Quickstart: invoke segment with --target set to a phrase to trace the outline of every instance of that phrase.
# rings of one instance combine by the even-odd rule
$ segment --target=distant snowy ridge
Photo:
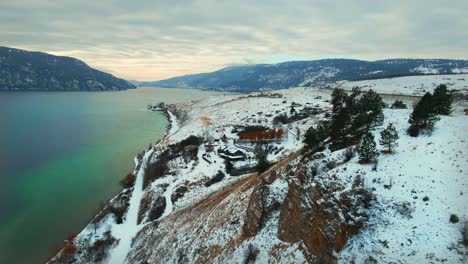
[[[214,72],[182,76],[154,82],[143,82],[139,86],[148,86],[172,88],[179,87],[236,92],[250,92],[254,91],[282,89],[301,86],[316,87],[334,87],[337,82],[346,80],[352,81],[393,77],[434,74],[453,74],[468,73],[468,60],[430,59],[394,59],[375,61],[368,61],[345,59],[326,59],[313,61],[298,61],[270,64],[249,65],[228,67]]]

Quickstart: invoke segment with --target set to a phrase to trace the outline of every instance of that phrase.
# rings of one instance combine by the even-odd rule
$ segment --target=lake
[[[119,180],[127,173],[133,170],[133,157],[164,135],[167,123],[164,114],[146,111],[146,104],[161,102],[171,103],[205,97],[213,93],[201,91],[182,89],[139,88],[134,90],[115,92],[52,92],[0,93],[0,263],[42,263],[58,249],[69,234],[78,233],[98,211],[99,205],[106,202],[120,191]]]

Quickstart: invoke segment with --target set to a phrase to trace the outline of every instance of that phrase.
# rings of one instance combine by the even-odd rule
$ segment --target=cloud
[[[228,65],[248,63],[277,62],[287,58],[302,59],[343,57],[374,60],[395,57],[467,58],[468,34],[468,19],[463,12],[468,10],[468,1],[454,0],[448,5],[445,1],[427,0],[405,1],[401,0],[385,1],[360,0],[354,1],[298,0],[217,1],[213,0],[143,1],[107,0],[94,1],[50,0],[3,0],[0,4],[0,19],[1,45],[37,50],[80,58],[90,65],[124,78],[143,80],[156,80],[184,74],[212,71]]]

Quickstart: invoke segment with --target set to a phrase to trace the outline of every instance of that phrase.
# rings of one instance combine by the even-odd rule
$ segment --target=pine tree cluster
[[[447,85],[441,84],[435,89],[433,94],[427,92],[415,106],[408,122],[412,125],[410,127],[407,132],[412,136],[416,136],[419,134],[419,130],[423,129],[429,132],[431,132],[436,122],[440,119],[437,115],[449,115],[452,111],[452,107],[451,105],[453,100],[452,95],[447,89]]]
[[[312,149],[320,146],[320,145],[325,139],[329,137],[329,123],[327,122],[322,122],[317,125],[317,127],[310,127],[306,132],[304,136],[304,140],[303,141],[308,149]]]
[[[331,147],[334,150],[342,148],[352,143],[360,138],[364,134],[368,132],[370,128],[382,124],[384,119],[383,110],[384,105],[380,96],[375,91],[371,90],[363,92],[358,88],[354,88],[349,96],[344,90],[338,88],[333,91],[332,96],[333,113],[330,127]]]

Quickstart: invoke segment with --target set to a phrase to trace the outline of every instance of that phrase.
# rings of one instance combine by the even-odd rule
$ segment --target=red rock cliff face
[[[262,227],[265,219],[266,207],[265,197],[268,195],[269,190],[264,181],[260,180],[252,192],[250,198],[248,207],[246,213],[245,222],[243,228],[243,235],[247,237],[255,236]]]
[[[336,202],[332,200],[327,200],[326,196],[322,195],[321,189],[318,185],[312,186],[304,186],[299,180],[295,179],[290,183],[287,196],[281,208],[280,216],[278,222],[278,238],[284,241],[292,243],[302,241],[307,249],[308,256],[311,260],[315,260],[319,263],[333,263],[334,259],[332,255],[333,251],[340,251],[346,242],[347,238],[346,225],[340,217],[340,209],[336,207]]]
[[[245,221],[243,227],[242,232],[245,237],[251,237],[256,235],[260,230],[263,226],[266,219],[269,213],[273,210],[277,203],[271,203],[269,198],[270,192],[269,185],[273,183],[276,180],[277,174],[275,170],[270,170],[270,171],[262,175],[259,179],[256,185],[251,194],[246,212]]]
[[[363,187],[344,192],[344,186],[335,179],[334,175],[328,175],[328,168],[322,165],[319,169],[322,175],[314,176],[311,172],[311,168],[323,162],[324,155],[315,155],[312,159],[320,162],[314,164],[302,161],[284,166],[278,172],[271,170],[260,177],[251,195],[244,222],[243,233],[245,237],[255,236],[262,228],[264,223],[268,220],[272,207],[269,197],[271,191],[270,187],[278,178],[287,179],[288,183],[287,194],[280,204],[279,218],[270,220],[277,221],[277,237],[282,241],[291,243],[302,242],[304,254],[309,262],[316,263],[336,263],[333,252],[339,252],[344,246],[349,236],[354,233],[361,226],[348,226],[347,222],[357,223],[352,216],[357,215],[356,211],[364,205],[360,197],[365,197],[366,193]]]

